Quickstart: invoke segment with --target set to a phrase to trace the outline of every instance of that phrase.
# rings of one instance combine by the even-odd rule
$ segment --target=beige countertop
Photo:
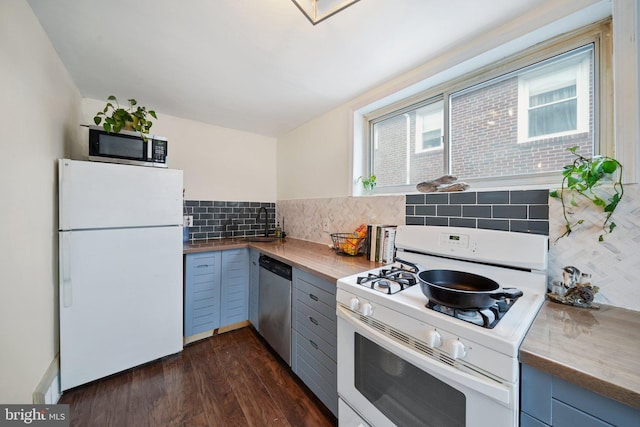
[[[235,238],[231,239],[219,239],[204,241],[197,241],[193,243],[184,243],[184,254],[249,247],[257,249],[262,253],[323,278],[328,281],[333,282],[340,278],[372,269],[382,264],[369,261],[363,256],[354,257],[342,255],[338,255],[327,245],[290,238],[268,242],[253,242],[246,238]]]
[[[526,336],[520,349],[520,361],[528,365],[577,385],[640,410],[640,312],[609,306],[603,306],[598,310],[579,308],[546,301]]]

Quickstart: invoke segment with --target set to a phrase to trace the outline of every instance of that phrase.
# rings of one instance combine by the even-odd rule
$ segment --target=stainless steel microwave
[[[153,135],[146,135],[146,140],[137,132],[121,130],[119,133],[106,132],[103,128],[92,126],[89,129],[89,160],[96,161],[155,167],[167,167],[168,143],[166,138]]]

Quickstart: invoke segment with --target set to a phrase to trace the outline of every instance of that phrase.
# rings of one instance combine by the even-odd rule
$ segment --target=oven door
[[[502,383],[481,374],[467,373],[431,358],[410,347],[403,345],[380,330],[363,323],[348,310],[338,304],[338,391],[340,398],[370,424],[377,427],[390,426],[467,426],[517,426],[518,384]],[[346,425],[339,414],[340,425]]]

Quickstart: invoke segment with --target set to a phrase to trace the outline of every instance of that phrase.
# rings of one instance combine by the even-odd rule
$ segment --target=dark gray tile
[[[510,220],[510,231],[517,232],[522,232],[526,233],[548,235],[549,233],[549,221],[528,221]]]
[[[474,219],[462,218],[450,218],[449,222],[449,226],[454,227],[476,228],[476,220]]]
[[[425,225],[425,219],[424,217],[420,217],[408,216],[405,219],[406,225]]]
[[[481,219],[477,219],[477,228],[482,229],[509,231],[509,220],[503,220]]]
[[[497,205],[492,207],[492,214],[493,218],[527,219],[527,206],[521,205]]]
[[[199,206],[200,204],[200,202],[196,200],[185,200],[184,203],[187,206],[191,206],[191,207],[195,206]]]
[[[210,226],[203,226],[201,227],[200,228],[200,232],[212,232],[214,231],[214,227]]]
[[[405,215],[407,216],[411,216],[415,215],[415,206],[411,205],[412,206],[406,205],[405,208]]]
[[[447,217],[426,217],[426,225],[435,226],[447,226],[449,225],[449,221]]]
[[[449,195],[446,193],[429,193],[431,194],[426,194],[426,204],[448,204],[449,202]]]
[[[541,219],[548,220],[549,218],[549,206],[547,205],[531,205],[528,207],[529,211],[529,219]]]
[[[488,192],[478,192],[477,197],[477,204],[509,204],[509,191],[490,191]]]
[[[206,233],[202,233],[196,232],[197,233],[193,233],[193,239],[198,240],[203,240],[207,238],[207,234]]]
[[[439,216],[460,217],[462,213],[462,207],[459,205],[437,205],[437,216]]]
[[[194,207],[193,210],[194,213],[207,213],[207,209],[209,208],[203,207]]]
[[[200,206],[202,207],[206,207],[213,206],[213,201],[200,201]]]
[[[224,201],[214,201],[213,206],[218,207],[224,207],[226,206],[226,202]]]
[[[463,206],[462,213],[462,217],[485,218],[491,218],[492,211],[491,206],[477,206]]]
[[[511,195],[510,204],[548,204],[549,192],[548,190],[520,190],[516,191],[511,191]]]
[[[213,214],[211,213],[202,213],[200,214],[199,215],[199,219],[211,219],[213,218]]]
[[[434,205],[417,205],[419,206],[415,206],[415,215],[431,216],[435,216],[436,214],[436,206]]]
[[[194,219],[193,222],[193,226],[198,227],[202,226],[206,226],[207,224],[207,220]]]
[[[406,195],[406,204],[425,204],[425,195],[423,194],[413,194],[409,195]]]
[[[477,192],[451,192],[449,198],[451,204],[476,204],[477,196]]]
[[[227,207],[233,207],[231,208],[239,207],[239,202],[237,201],[227,201],[226,204]]]

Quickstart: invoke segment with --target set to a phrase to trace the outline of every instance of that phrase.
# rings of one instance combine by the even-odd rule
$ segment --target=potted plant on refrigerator
[[[115,96],[111,95],[108,99],[107,103],[103,110],[95,114],[94,123],[100,127],[101,123],[105,131],[117,133],[124,129],[137,131],[146,140],[145,134],[148,134],[153,123],[148,116],[157,119],[157,116],[154,110],[149,110],[143,106],[139,106],[136,100],[132,98],[128,100],[128,107],[124,108],[120,106]]]

